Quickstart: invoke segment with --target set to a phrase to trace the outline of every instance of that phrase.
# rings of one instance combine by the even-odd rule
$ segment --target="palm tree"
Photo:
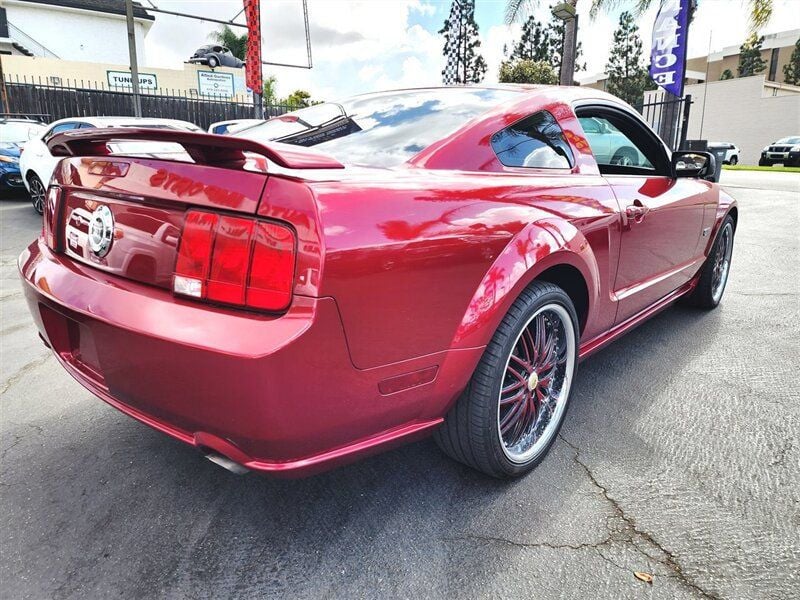
[[[564,38],[565,42],[564,54],[562,64],[561,85],[571,85],[575,59],[571,41],[575,34],[575,20],[573,19],[565,22]],[[771,18],[774,6],[773,0],[748,0],[750,26],[752,33],[764,26]],[[591,13],[593,17],[601,10],[607,10],[624,5],[633,5],[635,12],[640,13],[646,10],[652,5],[654,0],[592,0]],[[531,10],[537,6],[539,0],[507,0],[505,17],[507,24],[523,21]],[[566,0],[575,8],[579,0]],[[581,0],[585,2],[590,0]]]
[[[209,37],[214,41],[230,50],[233,55],[242,60],[245,60],[247,47],[247,34],[238,35],[227,25],[223,25],[219,30],[211,33]]]

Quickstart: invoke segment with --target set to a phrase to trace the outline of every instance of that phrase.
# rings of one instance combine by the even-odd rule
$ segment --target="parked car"
[[[22,146],[25,142],[41,133],[45,127],[41,122],[22,118],[1,118],[0,123],[0,193],[18,192],[26,190],[20,173],[19,162]]]
[[[212,68],[219,66],[225,66],[235,68],[240,68],[244,66],[244,61],[233,55],[228,48],[218,45],[207,45],[199,48],[197,50],[188,61],[189,63],[204,64]]]
[[[581,125],[597,160],[609,164],[628,166],[647,165],[647,159],[635,146],[608,121],[593,117],[580,118]]]
[[[724,150],[725,154],[723,164],[727,164],[734,165],[738,164],[740,155],[740,149],[734,144],[727,142],[708,142],[708,149],[711,153],[715,150]]]
[[[30,194],[34,209],[41,214],[43,210],[46,188],[55,168],[61,157],[52,155],[48,147],[48,141],[55,135],[66,131],[113,127],[162,128],[172,130],[201,131],[203,130],[190,122],[168,119],[123,117],[81,117],[64,119],[53,122],[43,131],[25,143],[19,166],[25,186]],[[139,154],[150,152],[164,155],[177,149],[168,146],[157,148],[150,144],[140,145],[127,145],[127,151]],[[185,155],[182,148],[177,147],[178,153]]]
[[[209,126],[208,132],[214,134],[226,135],[227,134],[232,133],[240,129],[264,122],[264,119],[237,119],[235,120],[222,121],[213,123]]]
[[[681,298],[707,310],[719,305],[728,279],[738,215],[737,203],[713,181],[714,155],[670,151],[635,110],[610,95],[582,88],[494,86],[433,88],[369,94],[284,115],[230,136],[122,128],[58,133],[46,140],[51,151],[63,157],[46,196],[43,234],[22,253],[19,264],[25,294],[41,336],[65,369],[89,390],[124,413],[197,448],[226,469],[292,476],[312,473],[431,434],[447,455],[496,478],[522,475],[540,462],[557,438],[577,376],[578,362]],[[192,153],[193,163],[115,156],[112,145],[136,140],[176,142]],[[640,165],[624,164],[594,153],[593,140],[581,126],[589,119],[614,128],[621,145],[636,148]],[[607,410],[624,410],[610,397]]]
[[[789,136],[780,139],[764,148],[761,153],[759,161],[759,166],[771,166],[777,164],[782,164],[785,166],[800,166],[800,136]]]

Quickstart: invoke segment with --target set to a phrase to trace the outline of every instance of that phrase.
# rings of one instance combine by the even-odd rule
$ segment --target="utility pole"
[[[130,62],[131,78],[133,93],[133,104],[134,116],[138,118],[142,117],[141,101],[139,83],[138,61],[137,57],[132,0],[125,0],[126,8],[127,33]]]

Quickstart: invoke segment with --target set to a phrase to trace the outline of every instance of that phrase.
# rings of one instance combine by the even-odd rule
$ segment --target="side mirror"
[[[677,178],[682,177],[700,178],[712,182],[716,180],[716,160],[713,154],[708,152],[690,151],[681,151],[672,153],[672,163],[673,177]]]

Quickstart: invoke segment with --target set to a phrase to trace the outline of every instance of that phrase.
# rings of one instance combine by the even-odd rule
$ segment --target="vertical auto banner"
[[[261,95],[263,87],[261,47],[261,31],[260,8],[260,0],[244,0],[244,8],[248,31],[248,35],[245,70],[246,76],[246,85],[256,94]]]
[[[649,70],[650,77],[660,87],[677,97],[681,97],[683,93],[685,69],[688,26],[688,18],[691,0],[664,0],[657,15],[653,29],[652,40],[651,60]]]

